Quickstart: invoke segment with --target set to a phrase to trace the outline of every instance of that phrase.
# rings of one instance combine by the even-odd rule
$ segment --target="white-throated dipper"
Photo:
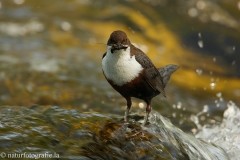
[[[103,55],[102,62],[102,67],[104,75],[107,80],[113,88],[117,91],[126,99],[127,103],[127,107],[124,119],[128,122],[128,115],[132,104],[131,97],[139,98],[145,101],[147,105],[146,110],[146,115],[143,124],[144,125],[147,123],[149,114],[151,111],[151,99],[161,93],[166,97],[164,89],[172,73],[178,69],[179,67],[175,65],[168,65],[164,67],[157,69],[152,62],[148,56],[142,51],[138,48],[133,45],[128,38],[125,32],[118,30],[113,32],[110,36],[107,43],[107,52]]]

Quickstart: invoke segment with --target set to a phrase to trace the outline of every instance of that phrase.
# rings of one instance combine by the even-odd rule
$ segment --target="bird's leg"
[[[127,123],[128,119],[129,112],[131,108],[132,102],[131,103],[131,98],[126,98],[127,102],[127,106],[125,114],[124,119]]]
[[[148,120],[149,114],[151,111],[151,106],[150,102],[147,102],[146,113],[146,115],[144,119],[143,126],[145,126]]]

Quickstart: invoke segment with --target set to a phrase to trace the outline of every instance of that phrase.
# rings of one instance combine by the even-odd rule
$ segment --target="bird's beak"
[[[111,44],[112,48],[111,47],[111,51],[113,54],[115,50],[126,49],[129,47],[124,45],[123,45],[119,42],[115,44]]]
[[[120,49],[122,45],[119,41],[117,44],[118,49],[119,48]]]

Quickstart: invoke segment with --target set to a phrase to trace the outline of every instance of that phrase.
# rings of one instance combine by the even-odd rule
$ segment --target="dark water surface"
[[[232,100],[240,107],[240,24],[239,20],[240,10],[240,2],[236,0],[220,0],[216,1],[192,0],[169,1],[165,0],[144,0],[140,1],[130,0],[123,1],[63,0],[54,1],[44,0],[0,0],[0,106],[21,106],[29,107],[34,104],[45,105],[56,105],[63,109],[74,109],[80,112],[97,112],[105,115],[112,114],[123,116],[126,107],[125,100],[115,91],[109,85],[102,74],[101,63],[102,55],[106,50],[106,42],[111,32],[119,29],[125,31],[132,42],[143,50],[153,61],[157,67],[172,63],[181,67],[172,77],[166,89],[167,99],[161,96],[156,97],[152,104],[153,108],[164,116],[169,118],[176,125],[188,132],[196,127],[191,116],[199,114],[199,121],[203,124],[207,123],[214,124],[221,121],[223,112],[226,108],[228,100]],[[133,112],[139,111],[143,113],[146,105],[141,101],[134,98]]]

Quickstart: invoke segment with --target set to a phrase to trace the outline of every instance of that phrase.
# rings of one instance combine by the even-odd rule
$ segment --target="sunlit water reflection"
[[[144,1],[103,1],[79,0],[60,0],[56,3],[49,5],[49,1],[13,0],[6,1],[0,0],[0,105],[19,106],[29,107],[34,104],[47,105],[56,105],[64,109],[74,109],[80,112],[98,112],[104,115],[115,114],[122,116],[126,108],[125,100],[109,86],[102,74],[101,65],[102,54],[106,51],[106,42],[112,30],[121,29],[127,33],[134,44],[146,52],[158,67],[171,63],[178,64],[181,68],[171,79],[166,89],[167,99],[159,96],[154,99],[152,105],[154,110],[169,118],[176,125],[186,131],[196,133],[199,137],[202,130],[212,133],[214,129],[225,130],[223,123],[228,120],[222,116],[227,107],[227,101],[232,100],[239,106],[240,89],[239,76],[240,61],[239,52],[239,1],[207,1],[203,0],[175,1],[158,0]],[[134,99],[132,112],[144,113],[146,105],[141,101]],[[227,148],[227,153],[236,158],[236,152]],[[218,127],[211,126],[210,128],[204,127],[207,123]],[[237,142],[233,146],[226,144],[230,148],[236,148]],[[229,125],[234,128],[238,126]],[[225,121],[221,123],[223,117]]]

